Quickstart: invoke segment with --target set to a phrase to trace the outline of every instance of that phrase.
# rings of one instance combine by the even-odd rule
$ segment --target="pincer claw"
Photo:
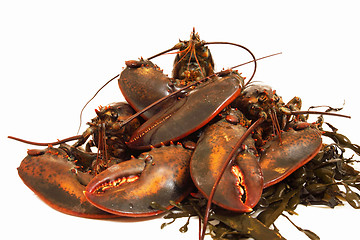
[[[268,187],[282,180],[303,165],[309,161],[320,151],[322,144],[321,136],[318,130],[309,127],[299,131],[291,130],[287,132],[283,132],[281,136],[281,145],[278,136],[264,146],[265,151],[263,153],[260,159],[260,165],[263,172],[264,180],[264,188]]]
[[[25,157],[18,169],[18,174],[26,185],[46,203],[53,208],[61,212],[76,216],[92,218],[109,218],[114,216],[95,207],[88,202],[83,194],[85,187],[79,180],[79,178],[74,161],[70,161],[68,155],[63,149],[59,148],[48,147],[48,148],[41,150],[34,149],[28,150],[28,156]],[[89,173],[81,173],[87,176],[81,176],[81,178],[93,178]]]
[[[189,164],[191,151],[185,149],[180,145],[171,145],[158,148],[153,148],[150,152],[142,153],[139,157],[120,163],[109,168],[98,175],[88,184],[85,193],[86,198],[95,206],[105,211],[122,216],[139,217],[153,216],[162,213],[164,210],[155,209],[151,207],[153,202],[168,209],[173,208],[169,201],[179,202],[187,196],[193,188],[191,181],[189,170]]]
[[[251,212],[253,207],[257,204],[261,196],[263,185],[263,177],[258,162],[258,158],[251,149],[254,144],[253,138],[249,137],[244,141],[244,150],[238,155],[233,163],[228,166],[223,175],[215,192],[213,200],[214,203],[228,210],[240,212]],[[191,161],[191,175],[195,185],[203,195],[208,198],[221,169],[228,155],[237,142],[238,138],[244,134],[247,129],[239,125],[232,124],[222,120],[208,127],[200,138]]]

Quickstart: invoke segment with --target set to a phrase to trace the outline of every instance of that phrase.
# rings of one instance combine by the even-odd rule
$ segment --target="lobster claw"
[[[146,149],[150,146],[158,146],[162,143],[167,143],[171,141],[176,141],[196,131],[205,125],[219,113],[232,101],[240,94],[243,78],[236,73],[232,72],[222,77],[214,77],[203,83],[187,93],[184,97],[177,99],[172,98],[168,100],[162,110],[148,120],[135,131],[127,144],[130,148],[139,149]]]
[[[261,170],[259,166],[253,139],[250,137],[245,140],[243,146],[243,150],[236,158],[233,164],[230,164],[225,171],[217,187],[213,200],[214,203],[229,210],[241,212],[250,212],[258,202],[261,196],[263,187],[263,179]],[[200,139],[192,157],[190,168],[192,178],[196,186],[202,194],[208,198],[215,182],[229,154],[239,138],[248,130],[243,126],[229,123],[224,120],[218,122],[207,127]]]
[[[43,150],[29,150],[27,158],[25,157],[18,169],[18,174],[26,185],[46,203],[53,208],[61,212],[76,216],[92,218],[109,218],[114,216],[97,208],[89,203],[86,199],[83,193],[87,179],[93,178],[90,174],[82,173],[76,171],[76,166],[73,161],[69,161],[67,154],[63,149],[49,147]]]
[[[262,154],[259,162],[264,176],[264,188],[268,187],[279,182],[312,159],[320,150],[322,145],[322,141],[321,136],[318,130],[309,127],[298,131],[292,130],[281,133],[281,144],[278,137],[276,137],[265,145],[263,154]]]
[[[85,192],[86,197],[91,203],[99,208],[112,213],[123,216],[138,217],[150,216],[160,214],[164,210],[155,209],[151,207],[153,202],[168,209],[172,208],[170,201],[179,202],[185,198],[193,188],[191,181],[189,170],[189,163],[191,154],[190,150],[185,149],[180,145],[171,145],[158,148],[154,148],[149,152],[143,153],[137,158],[133,158],[129,160],[110,167],[95,177],[88,185]]]
[[[118,81],[119,86],[127,102],[137,111],[139,111],[161,98],[167,96],[171,90],[171,82],[170,78],[165,75],[160,71],[158,67],[154,65],[151,61],[141,59],[138,61],[133,60],[131,61],[126,61],[127,68],[123,70],[120,77]],[[150,109],[142,115],[145,119],[149,118],[159,111],[163,106],[163,104],[160,104]]]

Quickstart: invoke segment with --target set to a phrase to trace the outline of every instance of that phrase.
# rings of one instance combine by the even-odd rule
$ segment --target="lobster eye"
[[[186,42],[188,41],[180,41],[179,39],[179,43],[178,43],[172,48],[177,49],[184,50],[186,47],[188,43]]]
[[[199,49],[199,53],[201,57],[208,58],[209,56],[209,50],[206,48],[202,46],[201,45],[201,49]]]
[[[262,102],[266,102],[268,98],[267,95],[263,94],[262,94],[258,97],[258,101],[264,103]]]
[[[280,98],[276,95],[274,95],[273,100],[275,103],[279,102]]]
[[[115,119],[115,121],[118,117],[118,116],[117,112],[112,111],[111,114],[111,118]]]

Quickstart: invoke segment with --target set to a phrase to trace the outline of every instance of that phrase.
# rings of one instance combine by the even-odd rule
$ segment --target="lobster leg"
[[[243,145],[243,151],[240,152],[233,163],[228,166],[223,175],[217,187],[213,200],[214,203],[222,207],[233,211],[244,212],[250,212],[254,206],[258,203],[263,189],[263,177],[259,166],[253,139],[248,136]],[[192,178],[196,186],[204,196],[208,197],[223,165],[232,149],[236,145],[237,141],[248,129],[239,124],[235,125],[224,120],[222,120],[208,127],[198,141],[198,145],[192,157],[190,168]]]
[[[22,162],[18,169],[18,173],[24,183],[42,199],[46,203],[53,208],[61,212],[76,216],[92,218],[109,218],[114,216],[95,207],[87,201],[83,193],[87,181],[92,178],[92,175],[76,171],[76,166],[73,161],[69,161],[69,156],[63,149],[57,148],[49,147],[43,150],[29,150],[28,155]]]
[[[87,199],[96,206],[104,210],[121,216],[140,217],[156,215],[164,211],[150,207],[154,202],[168,209],[173,208],[169,201],[179,202],[187,196],[193,188],[191,181],[189,170],[189,163],[191,154],[190,150],[185,149],[180,145],[171,145],[169,146],[163,146],[159,148],[153,148],[150,152],[142,153],[139,157],[110,167],[97,176],[88,184],[85,194]]]
[[[298,131],[292,130],[281,133],[281,144],[278,137],[275,138],[264,146],[264,151],[260,159],[260,166],[262,170],[264,178],[264,188],[268,187],[281,181],[297,169],[309,161],[320,151],[322,144],[321,136],[318,130],[309,127]]]

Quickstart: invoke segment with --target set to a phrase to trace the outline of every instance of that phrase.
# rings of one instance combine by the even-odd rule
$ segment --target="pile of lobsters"
[[[198,34],[193,31],[189,41],[181,41],[172,48],[151,58],[127,61],[126,66],[118,78],[119,87],[127,102],[113,103],[95,110],[97,116],[87,123],[88,127],[83,134],[52,143],[35,143],[11,137],[31,144],[48,146],[44,149],[30,149],[18,169],[19,175],[25,184],[45,202],[58,211],[77,216],[91,218],[110,218],[118,216],[141,217],[156,215],[168,211],[190,195],[194,198],[209,200],[204,221],[206,227],[211,206],[239,213],[250,213],[259,202],[264,190],[282,181],[315,157],[323,148],[321,122],[307,123],[307,117],[310,111],[301,111],[301,98],[295,97],[285,104],[279,95],[271,87],[251,82],[253,76],[247,81],[237,71],[230,69],[219,72],[214,72],[214,63],[208,45],[213,44],[228,44],[244,48],[250,53],[256,66],[256,60],[251,52],[241,45],[230,43],[201,41]],[[159,67],[149,60],[170,51],[177,51],[171,78],[165,75]],[[76,142],[72,145],[67,144],[71,140]]]

